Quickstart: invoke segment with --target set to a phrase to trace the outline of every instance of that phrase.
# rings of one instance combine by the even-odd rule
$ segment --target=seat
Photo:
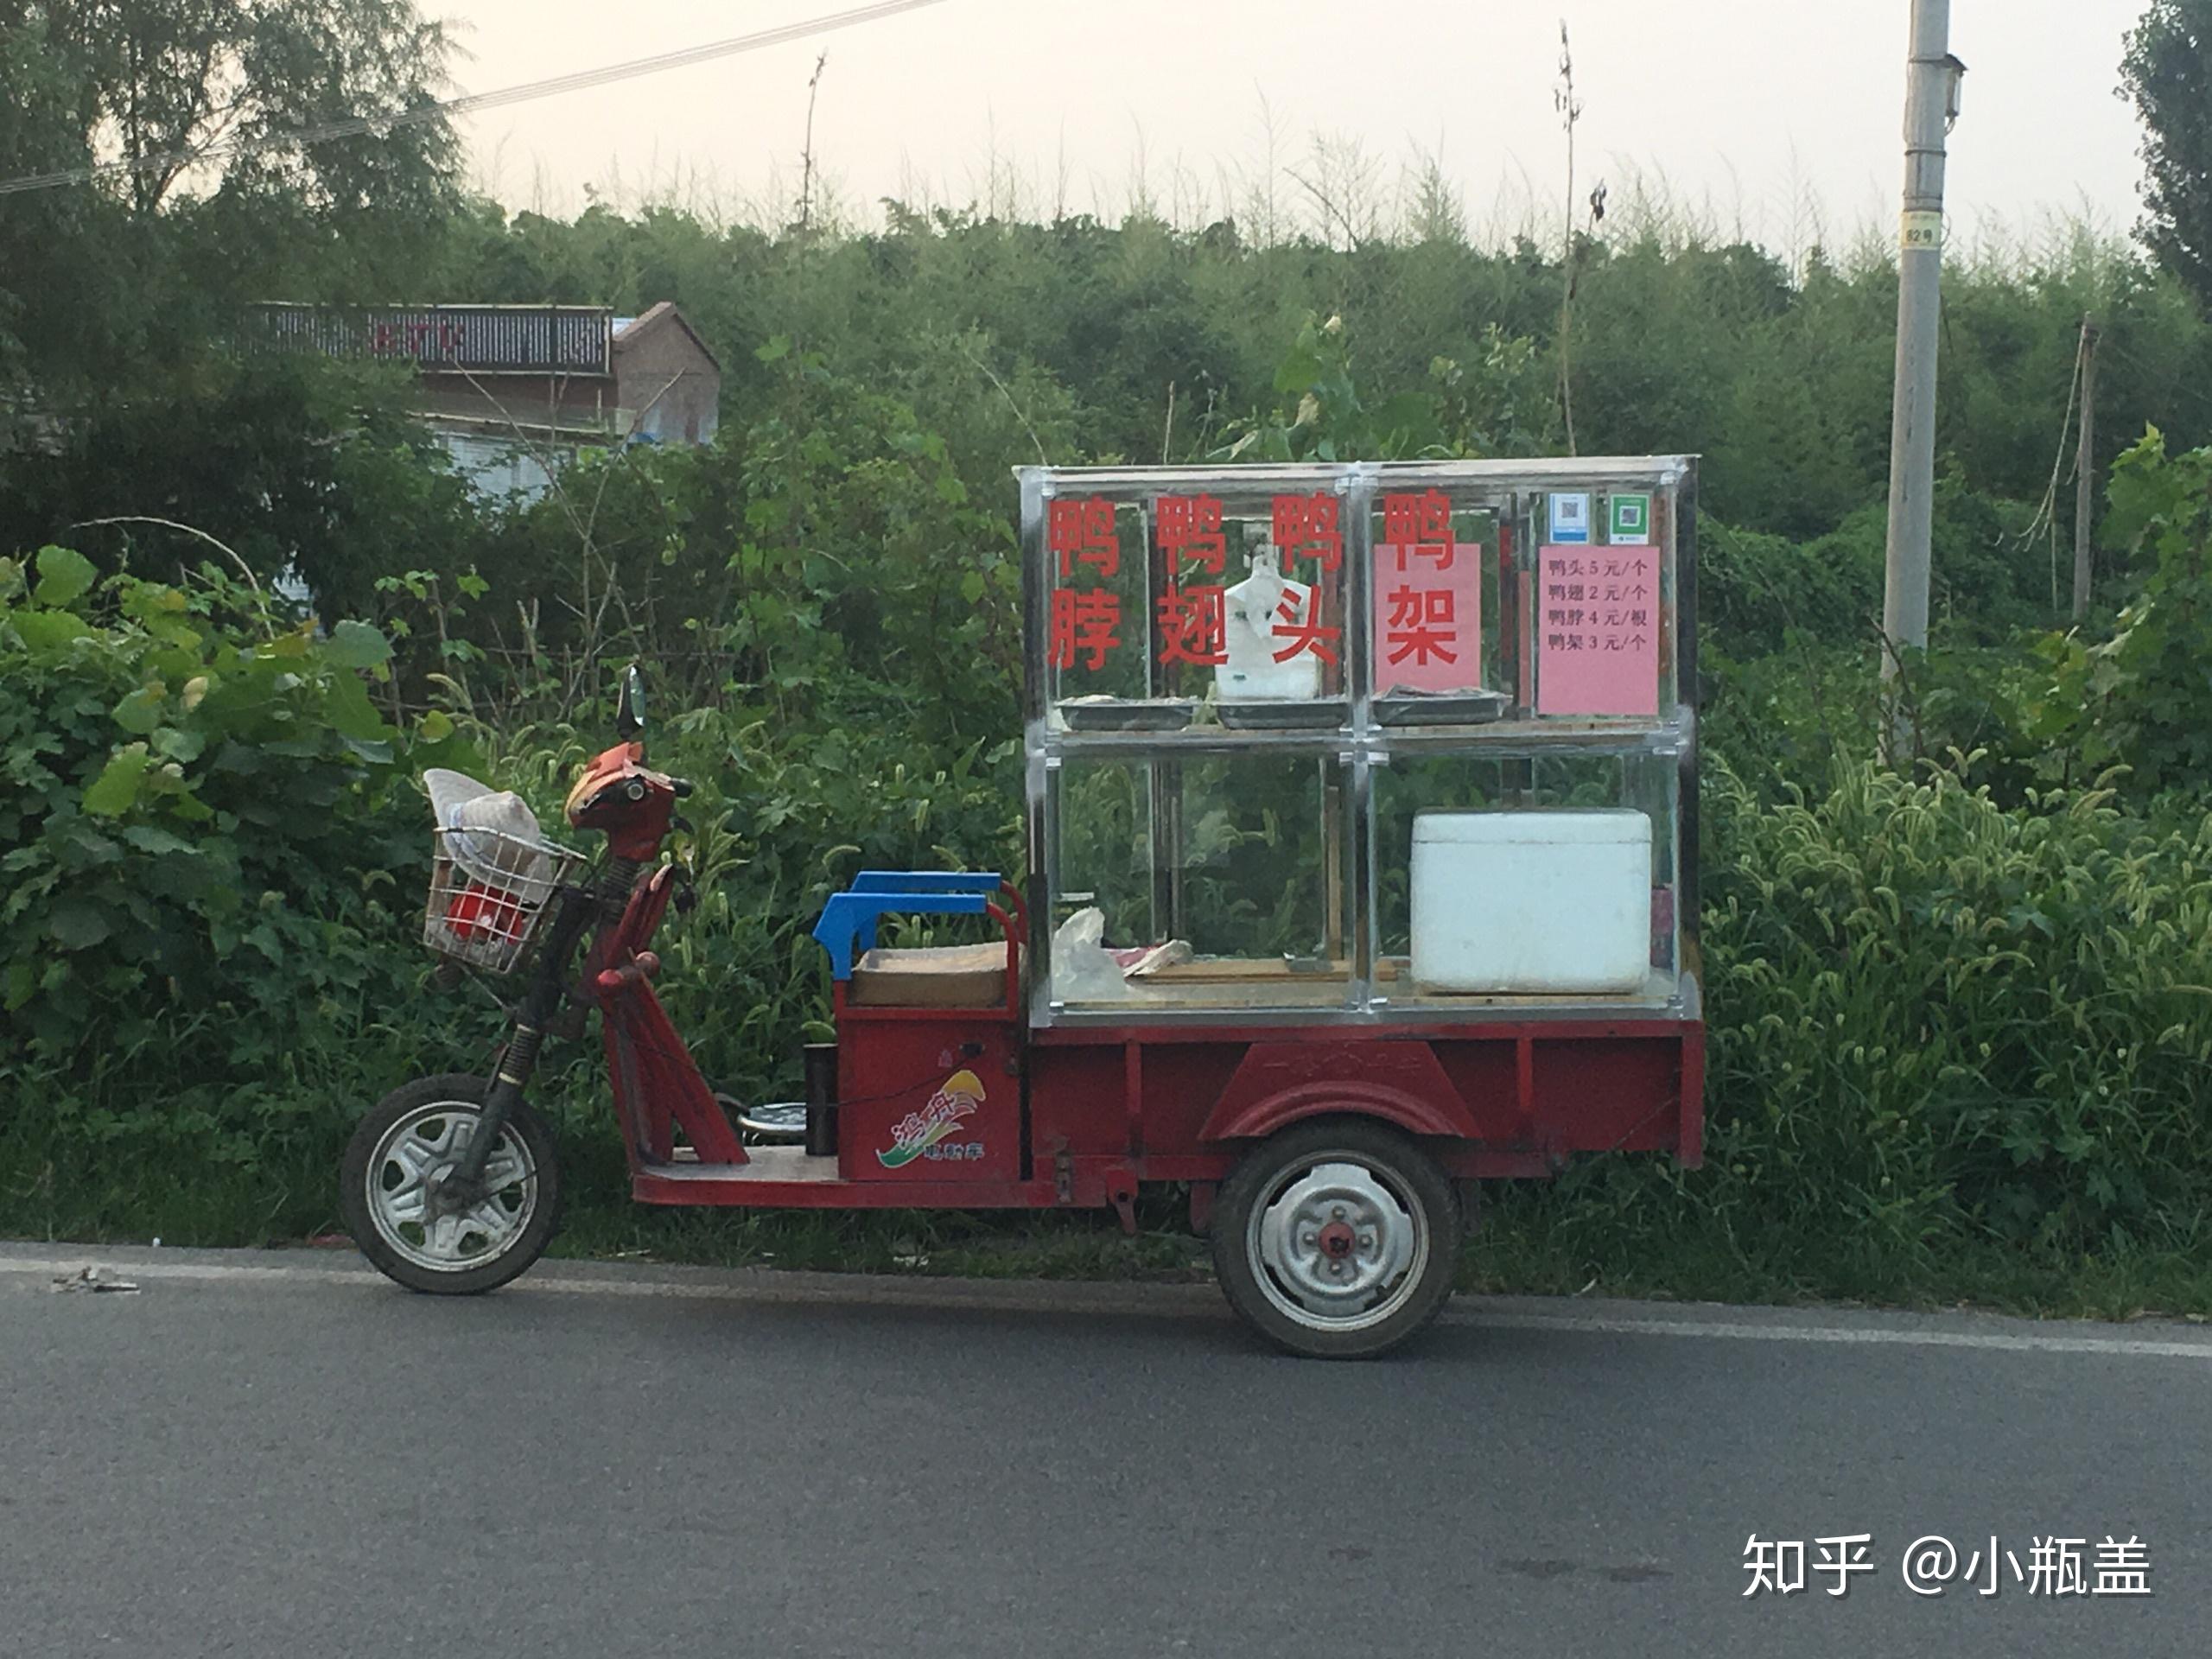
[[[847,1002],[854,1007],[1001,1010],[1005,1003],[1009,945],[1002,941],[969,945],[901,949],[870,948],[855,964],[848,988]]]

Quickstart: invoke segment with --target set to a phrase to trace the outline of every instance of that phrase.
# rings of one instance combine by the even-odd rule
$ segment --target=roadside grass
[[[1747,1240],[1686,1203],[1668,1229],[1628,1228],[1599,1212],[1577,1184],[1503,1183],[1488,1185],[1459,1274],[1460,1289],[1474,1293],[1925,1309],[1973,1307],[2048,1319],[2212,1318],[2212,1251],[2139,1247],[2088,1255],[1967,1237],[1906,1252],[1869,1238],[1777,1236]],[[959,1211],[749,1211],[657,1208],[628,1201],[619,1148],[609,1135],[580,1136],[572,1128],[563,1136],[569,1198],[556,1257],[981,1278],[1185,1282],[1211,1279],[1207,1243],[1192,1234],[1179,1191],[1149,1192],[1139,1206],[1137,1236],[1126,1237],[1111,1212]],[[143,1243],[156,1238],[175,1247],[290,1247],[312,1240],[336,1243],[336,1143],[245,1168],[198,1166],[187,1173],[144,1157],[63,1160],[39,1136],[0,1132],[0,1236],[71,1244]]]

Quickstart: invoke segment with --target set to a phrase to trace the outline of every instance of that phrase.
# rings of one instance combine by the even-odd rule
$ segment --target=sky
[[[844,217],[874,223],[887,195],[924,205],[990,204],[1119,214],[1140,197],[1179,223],[1204,223],[1230,205],[1249,220],[1260,182],[1272,177],[1278,213],[1311,213],[1313,186],[1339,196],[1351,154],[1372,168],[1363,196],[1385,209],[1422,157],[1434,158],[1478,236],[1557,226],[1567,171],[1554,95],[1561,18],[1571,31],[1582,117],[1576,131],[1578,197],[1601,178],[1617,210],[1643,192],[1686,209],[1709,228],[1791,252],[1894,225],[1902,168],[1902,106],[1909,0],[944,0],[942,4],[804,41],[481,114],[463,124],[478,181],[512,206],[574,212],[591,188],[622,204],[666,196],[737,216],[789,218],[799,196],[810,75],[826,50],[812,133],[817,164]],[[1953,240],[2031,241],[2070,214],[2123,233],[2135,219],[2138,130],[2114,90],[2122,38],[2145,0],[1954,0],[1951,48],[1968,67],[1948,169]],[[856,0],[664,0],[632,10],[594,0],[423,0],[454,30],[458,87],[473,92],[729,37],[848,8]]]

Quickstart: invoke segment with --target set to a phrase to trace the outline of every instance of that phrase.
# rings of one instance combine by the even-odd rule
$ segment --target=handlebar
[[[657,975],[660,963],[657,954],[648,951],[636,952],[631,962],[600,972],[595,977],[596,987],[601,993],[613,994],[630,985],[651,979]]]
[[[667,780],[672,794],[678,799],[689,798],[694,791],[695,785],[688,779],[670,776]]]

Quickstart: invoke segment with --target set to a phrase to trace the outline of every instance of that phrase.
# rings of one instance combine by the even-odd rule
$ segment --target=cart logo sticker
[[[893,1145],[876,1153],[880,1164],[889,1169],[900,1168],[918,1157],[981,1159],[983,1148],[979,1141],[950,1147],[942,1145],[958,1128],[962,1120],[974,1114],[987,1097],[983,1084],[972,1071],[962,1069],[949,1077],[924,1107],[901,1119],[892,1129]]]

